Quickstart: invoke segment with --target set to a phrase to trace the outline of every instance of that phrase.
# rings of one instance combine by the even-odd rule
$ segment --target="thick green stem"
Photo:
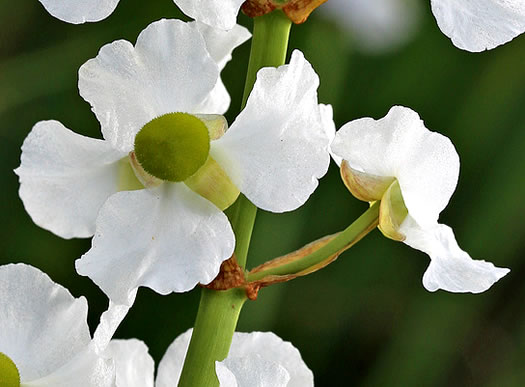
[[[215,371],[215,360],[222,360],[227,357],[240,312],[246,298],[244,290],[236,289],[225,291],[216,291],[202,288],[201,299],[193,333],[186,357],[184,366],[178,386],[219,386]]]
[[[335,254],[338,254],[356,243],[377,226],[378,222],[380,202],[377,201],[353,223],[340,233],[332,240],[324,246],[299,260],[291,262],[275,267],[271,267],[266,270],[255,272],[247,275],[247,281],[250,282],[256,281],[270,275],[284,275],[295,274],[311,268],[324,262]]]
[[[179,382],[179,386],[188,387],[206,387],[219,385],[215,371],[215,361],[225,359],[228,353],[241,309],[246,297],[244,290],[235,289],[224,291],[218,291],[203,289],[194,329]],[[291,23],[282,12],[278,11],[254,19],[254,29],[248,69],[242,105],[244,107],[255,82],[257,72],[261,67],[282,65],[285,61]],[[256,208],[242,193],[238,199],[226,212],[229,218],[236,237],[235,255],[240,266],[245,266],[252,232],[256,214]]]

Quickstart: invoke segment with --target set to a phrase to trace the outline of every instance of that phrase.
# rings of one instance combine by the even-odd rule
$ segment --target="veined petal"
[[[417,113],[408,108],[395,105],[384,118],[377,120],[370,118],[364,118],[349,122],[338,131],[331,147],[333,153],[347,161],[351,168],[364,173],[381,177],[395,177],[399,182],[403,198],[410,215],[422,226],[430,226],[436,223],[440,213],[446,206],[457,184],[459,173],[459,158],[453,145],[447,137],[427,129]]]
[[[79,24],[87,22],[94,22],[102,20],[109,16],[114,10],[120,0],[92,0],[86,1],[80,0],[39,0],[47,11],[53,16],[68,23]]]
[[[235,332],[227,359],[223,362],[217,364],[217,374],[229,382],[234,380],[227,370],[235,377],[239,387],[250,386],[250,384],[244,384],[245,366],[249,367],[261,377],[259,380],[272,380],[272,375],[267,375],[264,371],[280,373],[275,380],[284,380],[283,368],[289,376],[288,387],[306,387],[313,386],[313,375],[302,359],[298,350],[290,343],[284,341],[271,332],[261,332],[243,333]],[[165,387],[172,386],[174,381],[178,381],[180,376],[192,333],[192,328],[176,338],[168,348],[159,365],[156,383],[156,387]],[[247,358],[257,362],[249,366],[250,361],[243,361]],[[264,369],[255,369],[250,367],[262,365]],[[266,384],[273,386],[275,384]]]
[[[236,25],[237,15],[239,12],[240,7],[245,0],[174,0],[175,4],[187,15],[196,20],[211,26],[226,30],[232,29]]]
[[[20,184],[19,194],[28,213],[36,224],[64,238],[81,237],[88,237],[94,234],[95,220],[99,209],[108,197],[118,191],[118,160],[123,157],[123,153],[113,150],[107,142],[78,135],[56,121],[41,121],[35,125],[23,143],[20,167],[14,171],[19,176]]]
[[[251,36],[250,32],[244,27],[236,24],[232,29],[227,31],[211,27],[205,24],[199,22],[195,22],[197,28],[204,38],[208,52],[219,67],[219,71],[222,71],[227,63],[232,59],[231,55],[233,50],[248,40]],[[221,79],[219,78],[215,87],[206,99],[195,111],[205,114],[222,114],[226,112],[230,104],[231,99]]]
[[[479,52],[487,49],[491,49],[508,42],[525,31],[525,0],[436,0],[431,0],[432,11],[442,32],[451,39],[456,47],[473,52]]]
[[[211,155],[217,161],[230,177],[234,183],[257,207],[274,212],[290,211],[302,205],[317,187],[318,181],[327,171],[330,159],[328,148],[330,139],[324,126],[317,98],[318,77],[301,52],[296,50],[293,54],[289,65],[285,65],[278,68],[265,68],[260,70],[255,84],[245,108],[222,138],[212,142]]]
[[[59,369],[85,350],[91,339],[87,322],[87,303],[84,297],[74,298],[68,290],[53,282],[47,275],[35,268],[24,264],[8,264],[0,267],[0,352],[4,353],[14,361],[20,373],[22,383],[45,377]]]
[[[152,23],[140,33],[135,46],[124,40],[116,41],[101,48],[97,57],[86,62],[79,70],[79,88],[81,96],[92,105],[92,109],[100,122],[104,136],[115,148],[127,152],[131,151],[136,133],[148,122],[161,115],[172,112],[205,113],[201,111],[194,111],[208,98],[220,78],[218,66],[207,51],[205,42],[195,23],[187,23],[177,20],[162,20]]]
[[[234,235],[226,216],[211,203],[193,192],[182,183],[174,184],[166,183],[154,189],[120,192],[110,197],[99,213],[96,230],[91,249],[76,262],[76,267],[79,274],[88,276],[117,304],[131,305],[137,288],[141,286],[146,286],[161,294],[189,291],[198,283],[208,283],[216,277],[223,261],[231,257],[234,247]]]
[[[281,365],[271,360],[264,358],[258,354],[252,353],[240,358],[230,357],[221,362],[216,362],[216,372],[221,387],[264,387],[268,386],[277,387],[287,387],[290,379],[288,371]]]
[[[497,281],[507,274],[511,270],[504,268],[495,267],[492,263],[481,260],[474,260],[458,246],[452,229],[445,225],[437,224],[433,227],[426,229],[420,227],[409,215],[401,227],[401,232],[406,236],[405,243],[412,247],[428,254],[431,258],[431,262],[423,277],[423,285],[428,291],[445,290],[451,292],[461,292],[480,293],[486,291]]]
[[[114,361],[116,368],[116,383],[117,387],[154,387],[154,361],[148,352],[148,348],[142,341],[135,339],[128,340],[111,340],[104,354],[108,358]]]

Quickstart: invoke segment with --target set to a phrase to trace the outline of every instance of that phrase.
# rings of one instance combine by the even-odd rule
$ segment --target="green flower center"
[[[169,113],[154,119],[145,125],[135,137],[135,155],[142,168],[148,173],[159,179],[175,182],[184,181],[195,173],[205,164],[209,154],[210,146],[210,137],[206,125],[199,119],[191,114],[183,113]]]
[[[0,387],[20,387],[20,377],[19,372],[16,366],[12,360],[6,355],[0,352]]]

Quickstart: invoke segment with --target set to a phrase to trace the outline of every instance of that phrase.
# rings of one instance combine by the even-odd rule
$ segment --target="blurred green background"
[[[440,221],[453,227],[460,245],[475,258],[482,258],[512,269],[511,273],[483,295],[428,293],[420,282],[429,260],[426,255],[374,232],[327,268],[313,275],[261,291],[258,301],[246,304],[238,326],[239,331],[270,330],[297,346],[314,374],[317,386],[525,386],[525,264],[522,260],[525,252],[525,35],[493,51],[472,54],[456,49],[437,27],[426,0],[417,34],[404,46],[387,54],[367,55],[356,50],[351,38],[328,19],[316,14],[306,24],[293,27],[289,50],[300,47],[321,77],[320,102],[333,104],[337,126],[364,115],[380,119],[396,103],[416,109],[429,127],[450,137],[462,159],[459,185]],[[98,122],[77,91],[77,69],[88,59],[94,57],[103,44],[122,38],[135,42],[138,33],[151,22],[163,17],[183,17],[170,0],[152,1],[122,0],[114,14],[101,23],[73,26],[52,18],[36,0],[16,2],[0,1],[0,171],[1,201],[0,263],[26,262],[42,269],[76,296],[85,295],[90,305],[89,326],[94,327],[108,300],[89,279],[75,274],[73,261],[90,247],[90,240],[63,240],[33,224],[18,197],[18,181],[12,170],[19,165],[20,146],[33,125],[40,120],[55,119],[81,134],[100,138]],[[299,247],[309,241],[344,228],[366,209],[367,205],[352,198],[341,182],[334,164],[307,205],[292,213],[277,215],[259,211],[248,262],[250,267]],[[136,304],[116,334],[121,338],[138,337],[146,342],[154,359],[159,361],[170,342],[193,324],[199,297],[199,289],[186,294],[159,295],[141,288]],[[239,107],[250,44],[239,48],[222,75],[234,101],[227,116],[231,123]],[[251,20],[243,16],[239,21],[251,29]]]

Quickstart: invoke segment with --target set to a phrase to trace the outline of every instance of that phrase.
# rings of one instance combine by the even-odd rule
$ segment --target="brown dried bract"
[[[328,0],[291,0],[287,1],[271,0],[246,0],[242,7],[243,12],[251,18],[264,15],[276,9],[281,9],[287,16],[290,20],[296,24],[300,24],[306,21],[309,15],[320,5]]]
[[[202,285],[203,287],[214,290],[226,290],[242,286],[245,282],[244,270],[239,266],[234,255],[232,257],[221,264],[220,272],[216,278],[212,282],[207,285]]]

